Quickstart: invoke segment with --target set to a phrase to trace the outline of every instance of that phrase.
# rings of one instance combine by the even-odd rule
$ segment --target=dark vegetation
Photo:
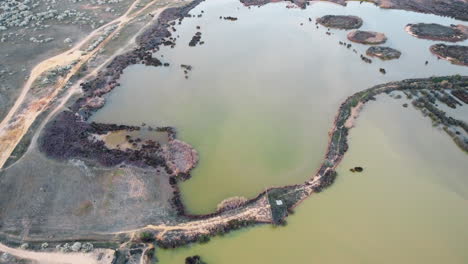
[[[468,66],[468,46],[454,45],[437,44],[431,46],[430,49],[431,52],[440,58],[442,58],[450,61],[451,63],[461,65]]]
[[[401,52],[395,49],[388,47],[376,46],[372,46],[367,49],[366,53],[368,56],[377,57],[383,60],[387,60],[396,59],[400,58],[401,54]]]
[[[355,172],[362,172],[364,169],[361,167],[353,167],[355,168],[351,168],[350,171],[354,173]]]
[[[466,104],[468,104],[468,92],[465,90],[455,90],[451,92],[453,96],[457,97],[460,100]]]
[[[113,166],[123,163],[127,163],[138,166],[164,167],[170,174],[171,172],[160,152],[160,146],[156,144],[143,144],[142,149],[132,150],[128,149],[124,151],[117,149],[108,149],[102,141],[90,139],[92,134],[101,135],[111,131],[120,130],[139,130],[141,127],[109,124],[99,124],[86,122],[92,114],[104,105],[89,102],[100,101],[103,96],[119,85],[117,81],[125,68],[131,65],[141,63],[153,66],[159,66],[164,65],[151,54],[159,49],[159,45],[164,44],[165,39],[171,35],[168,29],[171,21],[184,17],[194,7],[201,1],[196,0],[183,7],[167,9],[161,13],[156,23],[137,38],[138,47],[133,50],[118,56],[102,71],[98,73],[97,77],[90,81],[82,84],[83,95],[67,110],[57,115],[55,119],[46,126],[39,142],[39,149],[50,157],[61,160],[73,158],[79,158],[96,161],[100,164],[106,166]],[[163,127],[156,130],[167,130],[175,135],[174,128]]]
[[[203,261],[199,255],[194,255],[196,256],[191,256],[186,258],[185,260],[185,264],[205,264],[207,263]]]
[[[419,23],[417,24],[408,24],[407,27],[410,32],[419,38],[425,39],[445,41],[454,42],[463,41],[467,39],[468,35],[466,34],[456,26],[454,25],[449,26],[445,26],[433,23]]]
[[[333,15],[326,15],[324,16],[316,19],[317,23],[329,28],[335,28],[348,30],[352,29],[356,29],[361,27],[363,23],[362,19],[356,16]]]
[[[432,0],[388,0],[384,3],[390,3],[392,9],[401,9],[424,13],[436,14],[436,15],[452,17],[461,20],[468,21],[468,6],[468,2],[464,0],[440,0],[436,1]],[[261,6],[273,2],[277,2],[277,0],[239,0],[246,6]],[[288,0],[301,8],[304,8],[311,3],[306,0]],[[342,5],[346,5],[346,0],[326,0],[328,1]],[[384,1],[378,0],[367,0],[366,2],[376,3],[381,5]]]
[[[303,191],[301,188],[297,188],[297,186],[289,186],[285,187],[279,188],[274,188],[267,191],[268,199],[269,203],[270,203],[273,220],[274,225],[281,225],[286,224],[284,220],[288,215],[292,208],[301,200]]]
[[[198,44],[200,43],[201,39],[201,32],[196,32],[194,36],[192,38],[189,43],[189,46],[194,47]]]
[[[227,16],[225,17],[220,17],[220,19],[223,18],[221,19],[232,21],[236,21],[239,19],[237,17]]]
[[[146,243],[153,242],[155,240],[154,235],[153,233],[146,231],[140,233],[139,237],[141,241]]]

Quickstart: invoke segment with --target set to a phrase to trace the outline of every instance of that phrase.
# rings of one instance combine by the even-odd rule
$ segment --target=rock
[[[89,252],[93,250],[94,248],[93,244],[92,244],[88,242],[84,243],[83,242],[81,249],[82,252]]]
[[[80,251],[80,250],[82,246],[83,245],[79,242],[75,242],[70,248],[73,252],[77,252]]]
[[[357,30],[350,32],[347,36],[347,38],[351,41],[363,44],[371,44],[369,45],[381,44],[385,43],[387,40],[385,34],[377,32],[369,31],[364,31]]]
[[[368,56],[375,57],[379,58],[383,60],[389,60],[396,59],[400,58],[401,54],[401,52],[395,49],[388,47],[376,46],[372,46],[367,49],[366,53]]]
[[[360,28],[361,27],[363,23],[362,19],[356,16],[333,15],[332,15],[326,15],[324,16],[316,19],[317,23],[329,28],[335,28],[347,30]]]
[[[41,249],[43,250],[47,248],[48,248],[49,244],[46,242],[45,242],[41,244]]]
[[[65,252],[70,252],[71,248],[70,250],[70,246],[69,243],[65,243],[62,247],[59,247],[59,250],[62,252],[67,253]]]
[[[6,253],[2,253],[0,257],[0,263],[12,263],[14,261],[14,257],[11,255],[5,252]]]

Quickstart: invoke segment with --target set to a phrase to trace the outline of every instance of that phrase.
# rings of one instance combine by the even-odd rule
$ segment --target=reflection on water
[[[368,103],[357,122],[357,127],[351,131],[350,149],[338,169],[338,181],[323,193],[311,197],[298,207],[295,214],[289,217],[287,227],[262,226],[212,239],[211,243],[173,250],[158,250],[159,263],[170,264],[183,263],[186,256],[198,254],[209,263],[229,264],[240,263],[252,264],[257,263],[337,263],[361,264],[388,263],[443,263],[460,264],[468,262],[468,252],[466,248],[468,241],[468,184],[466,155],[456,148],[449,137],[431,125],[431,121],[412,108],[402,108],[402,101],[380,96],[376,102]],[[358,165],[364,167],[364,173],[351,173],[348,169]]]
[[[286,3],[270,4],[260,8],[248,9],[235,0],[210,0],[203,3],[191,12],[197,15],[204,11],[202,18],[186,18],[173,35],[180,36],[174,49],[164,47],[155,55],[172,66],[155,68],[136,65],[125,70],[121,84],[109,97],[106,106],[94,116],[94,121],[139,125],[143,122],[153,125],[177,127],[181,139],[193,145],[200,152],[200,163],[193,173],[193,178],[181,185],[184,202],[191,213],[211,213],[220,201],[232,196],[253,197],[267,186],[299,183],[312,175],[321,161],[326,148],[328,131],[340,102],[353,93],[379,83],[413,77],[462,73],[467,69],[437,59],[429,53],[428,48],[433,42],[412,37],[404,31],[405,24],[417,22],[459,23],[451,19],[402,11],[379,9],[371,4],[354,2],[345,7],[323,2],[313,4],[305,10],[285,8]],[[327,28],[316,29],[315,23],[309,20],[326,14],[350,14],[362,16],[364,23],[362,29],[384,32],[389,39],[387,45],[404,52],[400,60],[382,62],[377,59],[371,64],[363,63],[358,56],[366,51],[367,46],[354,44],[350,50],[337,43],[346,40],[346,31],[332,30],[332,36],[325,35]],[[196,31],[201,31],[204,45],[193,47],[187,45]],[[185,79],[181,64],[193,65],[193,70],[188,73],[189,79]],[[219,16],[237,16],[237,21],[220,20]],[[387,70],[386,76],[378,72],[381,67]],[[424,67],[425,60],[430,64]]]

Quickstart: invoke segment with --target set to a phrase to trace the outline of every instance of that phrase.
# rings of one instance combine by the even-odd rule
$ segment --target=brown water
[[[121,84],[109,97],[106,106],[94,116],[94,121],[122,123],[138,125],[144,122],[154,126],[176,126],[181,139],[193,145],[200,152],[200,163],[193,173],[193,178],[182,185],[183,199],[191,213],[207,213],[213,211],[219,202],[231,196],[252,197],[268,186],[301,182],[312,175],[321,161],[326,147],[327,133],[340,102],[353,93],[379,83],[413,77],[461,73],[467,69],[437,60],[427,49],[433,42],[410,37],[404,30],[405,24],[422,21],[448,24],[459,22],[446,18],[400,11],[382,10],[370,4],[349,3],[348,7],[325,3],[314,3],[305,10],[285,9],[286,3],[270,4],[260,8],[247,8],[233,0],[211,0],[202,3],[190,13],[197,15],[204,11],[202,18],[186,18],[173,36],[181,35],[175,48],[164,47],[155,55],[172,64],[168,67],[155,68],[136,65],[125,70]],[[388,45],[401,50],[403,54],[400,60],[385,62],[374,59],[374,64],[364,64],[358,55],[365,52],[367,45],[352,44],[359,54],[338,45],[338,41],[346,41],[346,31],[332,30],[333,36],[327,36],[325,28],[316,29],[315,23],[307,21],[326,14],[351,14],[361,16],[365,22],[362,29],[384,31],[389,38]],[[197,30],[195,26],[201,26],[203,46],[189,47],[188,43]],[[193,68],[187,81],[179,64],[191,64]],[[219,20],[219,16],[238,16],[238,21]],[[378,72],[382,66],[387,70],[386,76]],[[423,66],[427,59],[430,65]]]
[[[212,239],[208,244],[196,245],[186,248],[158,251],[159,263],[166,264],[184,263],[185,257],[198,254],[208,263],[225,264],[244,263],[248,264],[263,263],[337,263],[361,264],[390,263],[443,263],[460,264],[468,262],[468,186],[466,155],[456,148],[449,137],[431,125],[431,121],[412,108],[401,108],[402,100],[396,100],[381,96],[377,102],[370,103],[365,109],[351,133],[350,148],[338,170],[338,181],[325,192],[311,197],[297,208],[295,214],[289,217],[287,226],[278,228],[267,226],[256,227]],[[364,173],[351,173],[348,169],[358,165],[364,167]],[[401,127],[406,127],[411,133],[403,131]]]

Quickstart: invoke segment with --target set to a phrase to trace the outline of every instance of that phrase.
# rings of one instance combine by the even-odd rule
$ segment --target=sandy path
[[[24,86],[20,95],[12,108],[4,119],[0,124],[0,168],[2,168],[16,146],[40,113],[44,111],[51,101],[55,99],[60,91],[66,84],[74,74],[76,74],[85,63],[91,58],[104,46],[130,21],[156,2],[156,0],[152,1],[136,12],[131,15],[130,14],[140,2],[142,0],[136,0],[122,16],[110,22],[95,30],[78,44],[71,49],[63,53],[46,60],[34,67],[27,82]],[[35,80],[45,72],[55,67],[69,64],[76,60],[80,60],[64,78],[59,79],[56,83],[51,92],[24,105],[26,100]],[[103,41],[92,51],[86,54],[79,50],[83,45],[94,37],[98,36],[102,30],[111,24],[115,24],[119,26]]]
[[[23,259],[27,259],[36,261],[40,263],[49,264],[100,264],[97,260],[89,254],[81,253],[70,253],[48,252],[36,252],[19,249],[11,248],[4,245],[0,243],[0,251],[5,252],[16,257]]]

